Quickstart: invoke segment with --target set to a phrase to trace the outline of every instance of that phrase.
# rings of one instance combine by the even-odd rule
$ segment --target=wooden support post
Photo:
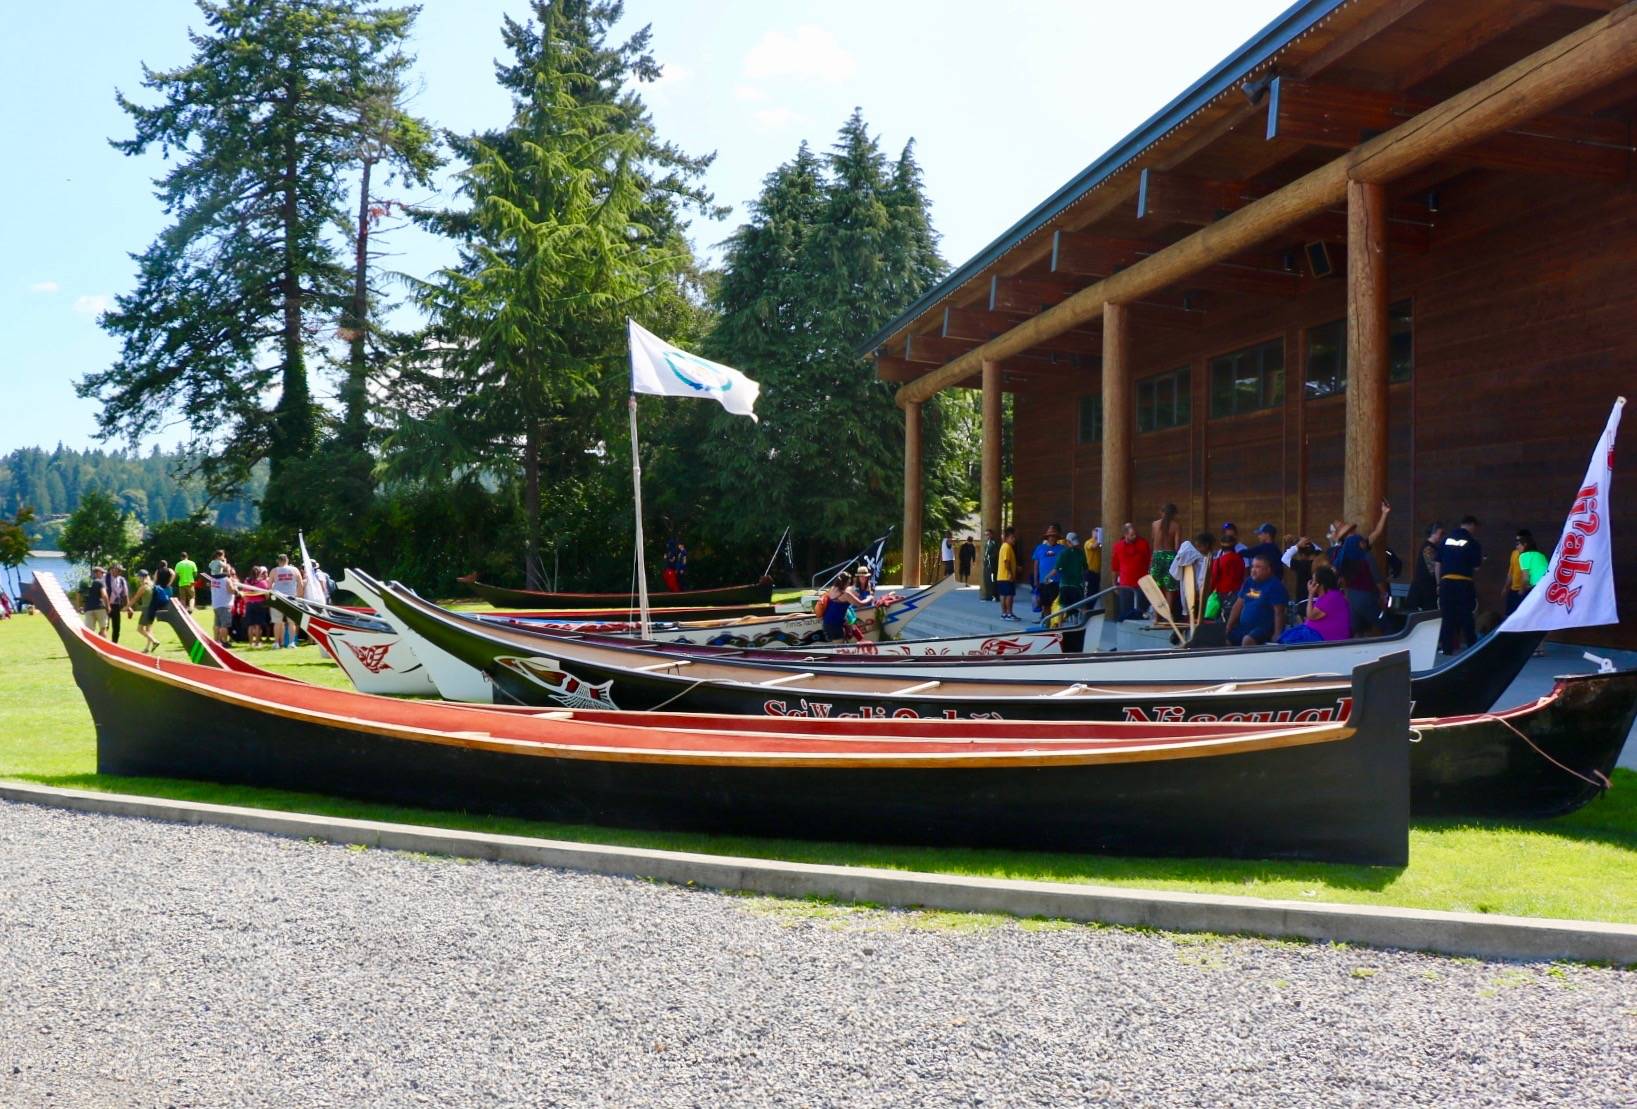
[[[1385,224],[1386,220],[1385,188],[1380,184],[1350,181],[1348,185],[1347,318],[1347,371],[1345,427],[1344,517],[1367,532],[1376,518],[1387,488],[1389,372],[1390,364]]]
[[[903,568],[903,584],[907,586],[921,586],[921,541],[923,510],[923,493],[921,427],[921,402],[910,402],[904,406],[905,428],[904,451],[904,510],[902,536]]]
[[[1103,342],[1102,387],[1103,411],[1101,493],[1100,518],[1103,522],[1105,551],[1111,551],[1130,512],[1131,459],[1129,437],[1134,422],[1129,360],[1129,306],[1110,303],[1103,307]]]
[[[1002,400],[1000,363],[986,360],[982,366],[981,414],[982,418],[980,515],[982,527],[986,533],[981,540],[985,545],[980,548],[980,571],[982,551],[987,549],[988,532],[992,531],[998,542],[1002,531]],[[980,572],[981,594],[985,600],[990,599],[989,575]]]

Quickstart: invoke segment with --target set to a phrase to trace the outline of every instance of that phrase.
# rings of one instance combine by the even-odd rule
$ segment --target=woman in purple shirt
[[[1330,566],[1318,566],[1309,582],[1309,598],[1306,626],[1317,632],[1321,639],[1327,641],[1345,640],[1351,636],[1351,613],[1346,595],[1340,588],[1339,578]]]

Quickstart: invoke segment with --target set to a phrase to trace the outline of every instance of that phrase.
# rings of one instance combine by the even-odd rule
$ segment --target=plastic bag
[[[1206,600],[1203,616],[1205,620],[1212,620],[1220,618],[1222,614],[1221,594],[1211,593]]]

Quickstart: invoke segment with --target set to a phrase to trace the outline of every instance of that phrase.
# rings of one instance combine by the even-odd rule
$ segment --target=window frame
[[[1133,408],[1136,434],[1141,434],[1185,428],[1192,424],[1192,363],[1140,379],[1135,382]],[[1169,392],[1170,417],[1163,424],[1159,419],[1159,395],[1162,384]],[[1148,395],[1147,401],[1143,400],[1145,390]]]
[[[1346,316],[1303,328],[1302,368],[1303,372],[1302,395],[1304,400],[1312,401],[1345,395],[1347,377]],[[1389,386],[1409,382],[1414,376],[1415,350],[1414,297],[1405,297],[1388,304]],[[1331,382],[1332,387],[1323,392],[1313,392],[1312,359],[1313,333],[1325,328],[1338,328],[1340,332],[1335,354],[1336,366]],[[1401,363],[1394,343],[1402,338],[1405,356]],[[1405,325],[1401,329],[1396,326],[1401,322]]]
[[[1103,440],[1105,431],[1102,404],[1102,394],[1098,393],[1081,393],[1077,412],[1076,443],[1082,446],[1100,444]],[[1095,436],[1090,438],[1086,437],[1086,418],[1088,405],[1095,405]]]
[[[1206,359],[1208,420],[1228,419],[1281,408],[1285,405],[1285,394],[1288,384],[1287,336],[1283,333],[1252,342]],[[1258,358],[1256,369],[1256,392],[1259,402],[1242,407],[1237,397],[1241,390],[1241,383],[1248,380],[1239,373],[1236,365],[1229,393],[1230,405],[1227,411],[1218,410],[1217,364],[1226,359],[1236,359],[1254,352],[1264,352],[1275,347],[1279,352],[1279,366],[1273,372],[1279,375],[1279,385],[1273,401],[1267,401],[1269,372],[1265,354]]]

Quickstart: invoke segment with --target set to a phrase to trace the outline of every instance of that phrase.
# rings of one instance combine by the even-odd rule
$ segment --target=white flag
[[[754,405],[759,393],[759,385],[739,371],[694,355],[666,342],[630,319],[629,336],[633,392],[653,395],[699,397],[717,400],[729,412],[750,416],[755,421]]]
[[[1517,609],[1503,623],[1498,630],[1511,632],[1544,631],[1618,623],[1612,561],[1610,490],[1615,443],[1625,398],[1617,399],[1568,516],[1544,578],[1525,597]]]
[[[321,582],[318,579],[313,562],[306,547],[303,534],[298,530],[298,539],[305,578],[304,596],[307,600],[322,604],[328,601]]]

